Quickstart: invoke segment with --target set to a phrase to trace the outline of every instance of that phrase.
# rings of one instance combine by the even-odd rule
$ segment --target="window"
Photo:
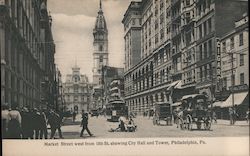
[[[212,53],[212,40],[209,40],[208,43],[208,57],[212,55],[213,51]]]
[[[78,87],[74,87],[74,93],[78,93]]]
[[[200,59],[201,61],[203,59],[202,50],[202,45],[199,46]]]
[[[210,33],[212,30],[212,24],[211,19],[212,18],[208,19],[208,32]]]
[[[207,58],[207,42],[205,42],[204,45],[204,58]]]
[[[243,38],[243,34],[242,32],[239,36],[239,46],[242,46],[244,43]]]
[[[190,0],[186,0],[186,6],[190,6]]]
[[[226,88],[227,88],[227,77],[224,77],[223,80],[223,87]]]
[[[222,52],[224,52],[225,54],[226,50],[226,42],[223,42],[222,45]]]
[[[244,83],[244,73],[241,73],[240,76],[240,85],[243,85]]]
[[[230,40],[230,49],[234,49],[234,38],[233,36]]]
[[[99,62],[102,63],[103,62],[103,58],[102,54],[99,58]]]
[[[135,25],[135,19],[132,19],[132,25]]]
[[[240,54],[240,66],[243,66],[244,64],[244,54]]]
[[[202,25],[200,25],[199,28],[199,37],[201,40],[202,36]]]
[[[204,30],[203,28],[204,32],[204,37],[207,33],[207,24],[206,20],[203,24]]]
[[[99,47],[99,51],[103,51],[103,45],[100,45]]]
[[[77,102],[78,101],[78,97],[76,96],[74,96],[74,102]]]

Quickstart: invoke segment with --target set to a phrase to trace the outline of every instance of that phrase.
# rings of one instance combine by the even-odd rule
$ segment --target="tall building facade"
[[[93,44],[94,48],[93,59],[94,59],[93,70],[93,84],[96,85],[101,85],[102,67],[108,65],[108,31],[105,19],[102,8],[102,1],[100,0],[100,6],[93,31],[94,40]]]
[[[52,19],[47,10],[47,0],[42,0],[32,1],[26,0],[22,1],[16,0],[0,0],[0,39],[1,61],[1,104],[7,103],[10,106],[15,106],[20,107],[24,106],[34,108],[48,107],[55,108],[55,102],[54,91],[56,83],[55,82],[55,64],[54,62],[55,46],[51,29],[52,23]]]
[[[124,25],[125,35],[124,34],[125,44],[125,59],[126,63],[125,74],[125,99],[130,111],[142,113],[151,109],[156,102],[166,102],[173,103],[179,101],[181,97],[188,94],[201,93],[208,95],[210,102],[213,102],[217,81],[217,39],[230,30],[234,29],[234,20],[241,16],[247,9],[247,2],[234,0],[180,0],[143,0],[139,2],[132,1],[127,10],[122,21]],[[140,46],[140,56],[137,55],[138,51],[133,49],[134,43],[132,36],[137,36],[137,31],[132,31],[136,28],[141,33],[138,37],[141,42],[138,46]],[[130,65],[136,54],[139,61],[134,65]]]
[[[72,68],[72,74],[68,74],[66,77],[66,81],[63,84],[63,95],[64,97],[66,110],[70,111],[74,111],[80,113],[81,113],[82,110],[88,111],[89,110],[91,91],[91,86],[89,83],[88,78],[87,76],[80,73],[80,68],[77,66],[76,66]]]

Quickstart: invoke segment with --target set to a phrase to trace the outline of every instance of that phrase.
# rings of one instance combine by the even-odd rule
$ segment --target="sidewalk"
[[[249,126],[249,121],[247,124],[247,121],[236,121],[234,125],[230,125],[230,120],[225,120],[219,119],[218,118],[217,123],[214,123],[214,120],[213,123],[214,124],[223,125],[234,126]]]

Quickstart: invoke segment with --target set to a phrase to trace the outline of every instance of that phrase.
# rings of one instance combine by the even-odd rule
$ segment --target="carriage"
[[[153,123],[155,125],[160,125],[160,121],[162,120],[166,122],[166,125],[171,125],[172,123],[172,109],[170,104],[168,103],[160,102],[162,103],[156,103],[154,107]]]
[[[178,115],[178,121],[177,123],[181,129],[186,129],[191,130],[193,129],[193,125],[196,125],[197,129],[199,130],[203,128],[206,130],[210,130],[211,126],[211,112],[208,107],[207,96],[203,94],[192,94],[194,95],[190,95],[184,96],[181,100],[182,104],[181,105],[181,110]]]

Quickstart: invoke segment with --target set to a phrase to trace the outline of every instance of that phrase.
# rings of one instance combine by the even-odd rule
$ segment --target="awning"
[[[114,87],[109,90],[111,91],[118,90],[120,88],[116,87]]]
[[[179,81],[175,81],[170,84],[167,89],[168,90],[172,89],[171,88],[171,87],[175,87],[177,84],[181,82],[181,80],[177,80]]]
[[[176,107],[174,106],[179,106],[183,103],[179,102],[175,102],[177,103],[173,103],[172,106]]]
[[[112,93],[111,95],[112,97],[115,96],[121,96],[117,93]]]
[[[181,100],[188,99],[189,98],[193,98],[197,96],[197,95],[201,95],[199,94],[190,94],[192,95],[187,95],[183,96]]]
[[[182,89],[183,88],[182,85],[183,84],[182,81],[179,81],[175,86],[174,88],[178,89]]]
[[[213,103],[213,107],[221,107],[222,106],[224,101],[217,101]]]
[[[242,103],[248,94],[248,92],[243,92],[239,93],[234,93],[234,105],[238,105],[242,104]],[[230,94],[230,95],[227,99],[227,100],[222,103],[221,107],[231,107],[233,105],[232,102],[232,94]]]

